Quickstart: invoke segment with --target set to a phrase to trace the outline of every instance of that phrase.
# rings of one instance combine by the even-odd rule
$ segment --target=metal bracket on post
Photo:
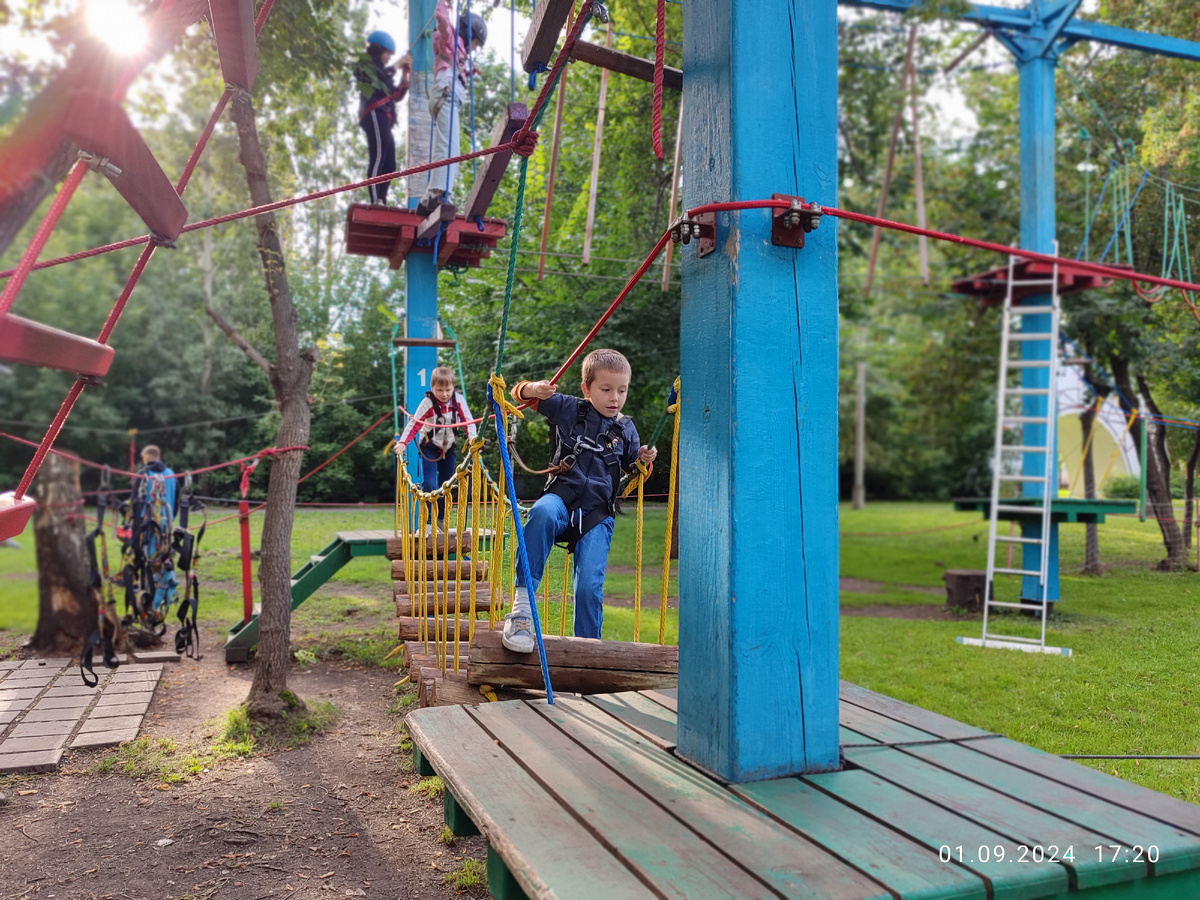
[[[122,174],[122,169],[114,164],[106,157],[98,156],[83,150],[79,150],[77,155],[79,159],[93,171],[101,173],[114,180]]]
[[[787,200],[791,204],[789,208],[772,208],[772,235],[771,240],[773,245],[802,249],[805,244],[805,235],[818,227],[822,211],[817,203],[805,204],[804,198],[776,193],[771,195],[773,200]]]
[[[693,238],[697,240],[697,256],[701,258],[708,255],[716,249],[715,232],[715,213],[702,213],[691,217],[681,216],[672,225],[670,229],[671,241],[676,244],[689,244]]]

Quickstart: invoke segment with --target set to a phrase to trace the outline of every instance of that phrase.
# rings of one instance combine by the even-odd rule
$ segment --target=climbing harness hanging
[[[199,548],[207,527],[207,515],[204,503],[195,497],[190,472],[184,476],[183,493],[180,505],[180,522],[174,532],[172,546],[177,555],[177,566],[182,575],[184,589],[177,616],[181,624],[174,638],[175,652],[197,660],[202,659],[197,621],[199,598],[199,584],[196,569],[199,557]],[[203,519],[200,527],[194,535],[189,529],[189,517],[191,512],[201,512]]]
[[[93,652],[99,646],[105,667],[116,669],[119,665],[116,649],[122,635],[121,625],[117,617],[113,581],[110,577],[104,519],[107,507],[114,502],[109,486],[109,472],[107,468],[102,472],[100,488],[97,498],[97,526],[86,536],[89,558],[89,588],[97,608],[97,627],[85,641],[80,654],[80,673],[85,686],[95,687],[100,679],[93,668]]]

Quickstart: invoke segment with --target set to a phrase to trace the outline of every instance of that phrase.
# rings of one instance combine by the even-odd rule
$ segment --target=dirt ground
[[[468,858],[485,859],[487,845],[478,837],[442,844],[442,800],[419,797],[408,789],[417,783],[409,753],[400,747],[404,710],[395,701],[393,670],[344,664],[335,657],[293,672],[289,686],[303,698],[333,702],[339,715],[336,727],[293,749],[219,761],[197,776],[176,785],[98,771],[98,762],[108,751],[68,752],[58,773],[0,778],[0,893],[1,898],[122,898],[126,900],[166,900],[363,897],[408,898],[487,897],[486,889],[475,887],[464,893],[444,883],[445,874]],[[226,666],[220,647],[220,627],[212,622],[204,631],[205,658],[167,665],[140,735],[173,739],[184,747],[207,747],[218,731],[215,721],[246,697],[253,670],[248,665]]]

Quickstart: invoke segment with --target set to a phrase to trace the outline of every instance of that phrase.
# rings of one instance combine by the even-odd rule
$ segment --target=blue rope
[[[504,429],[503,413],[499,404],[494,397],[490,382],[488,388],[488,401],[493,408],[499,449],[505,476],[508,499],[513,509],[514,530],[517,542],[518,562],[527,593],[533,590],[533,581],[531,575],[523,530],[518,509],[518,500],[515,489],[513,470]],[[548,704],[553,705],[554,701],[535,597],[530,596],[530,605],[535,636]]]
[[[1115,160],[1112,160],[1101,192],[1086,227],[1085,232],[1075,259],[1079,260],[1084,250],[1087,246],[1093,224],[1100,211],[1104,196],[1116,166]]]
[[[1144,172],[1141,181],[1120,222],[1116,227],[1113,234],[1099,260],[1102,263],[1108,252],[1117,238],[1121,230],[1125,225],[1135,203],[1143,188],[1148,176],[1148,172]]]

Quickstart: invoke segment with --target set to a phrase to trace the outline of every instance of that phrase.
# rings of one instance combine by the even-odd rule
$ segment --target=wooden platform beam
[[[654,82],[654,62],[643,58],[585,41],[577,41],[573,48],[572,59],[648,82]],[[678,91],[683,91],[683,72],[679,69],[664,65],[663,87]]]
[[[561,33],[573,8],[573,0],[542,0],[534,6],[530,25],[522,47],[522,64],[525,72],[532,73],[547,65],[553,55]]]
[[[551,684],[556,691],[598,693],[649,688],[672,688],[678,683],[678,647],[671,646],[543,635]],[[471,645],[467,673],[468,683],[515,687],[542,688],[543,682],[539,660],[535,654],[517,654],[503,648],[500,631],[477,630]]]
[[[218,52],[223,77],[227,83],[250,92],[256,79],[258,64],[253,0],[209,0],[211,25]]]
[[[435,338],[418,338],[398,337],[392,339],[393,345],[399,347],[432,347],[442,349],[452,349],[456,346],[457,342],[451,339]]]
[[[464,207],[464,217],[469,221],[486,214],[513,154],[511,150],[506,150],[481,158],[478,169]],[[528,120],[529,110],[524,103],[508,103],[505,118],[497,121],[490,138],[490,146],[494,147],[509,142],[513,136]]]
[[[94,377],[102,377],[109,371],[115,350],[108,345],[11,314],[0,314],[0,361],[57,369]]]

